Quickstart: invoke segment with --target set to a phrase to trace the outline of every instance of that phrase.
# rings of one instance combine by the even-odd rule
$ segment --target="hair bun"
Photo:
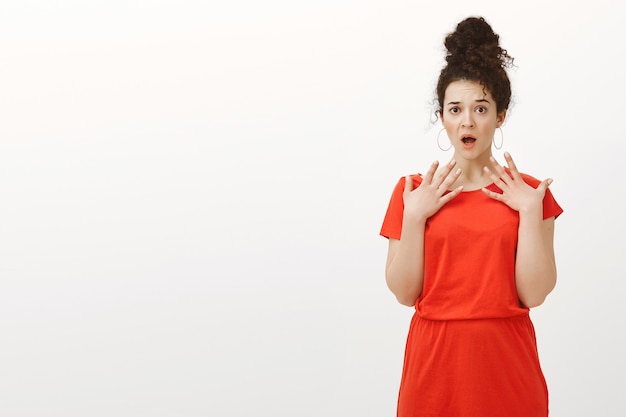
[[[509,108],[511,96],[511,86],[506,69],[513,66],[513,58],[499,44],[499,37],[483,17],[469,17],[459,23],[454,31],[447,35],[444,42],[447,51],[445,59],[447,63],[441,71],[436,87],[437,101],[439,106],[438,113],[442,114],[445,92],[450,83],[461,80],[472,81],[482,84],[491,94],[497,105],[498,113]]]
[[[499,37],[483,17],[470,17],[460,22],[457,26],[455,31],[447,35],[444,44],[447,50],[446,60],[448,65],[465,67],[466,68],[494,69],[508,67],[512,65],[513,59],[508,55],[506,50],[502,49],[499,45]]]

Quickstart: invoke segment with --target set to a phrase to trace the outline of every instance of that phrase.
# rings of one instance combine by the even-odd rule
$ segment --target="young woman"
[[[511,96],[510,82],[506,72],[513,60],[499,44],[499,37],[484,19],[471,17],[462,21],[445,39],[447,64],[441,72],[437,87],[438,113],[454,151],[453,160],[442,166],[434,162],[424,175],[413,175],[400,179],[393,192],[381,231],[389,241],[386,275],[387,285],[401,304],[416,307],[409,331],[399,394],[397,416],[405,417],[543,417],[548,415],[548,392],[539,362],[533,325],[529,317],[529,308],[540,305],[555,286],[556,270],[553,245],[554,221],[562,211],[549,190],[551,179],[541,181],[519,172],[511,156],[505,152],[506,168],[492,157],[493,138],[505,119]]]

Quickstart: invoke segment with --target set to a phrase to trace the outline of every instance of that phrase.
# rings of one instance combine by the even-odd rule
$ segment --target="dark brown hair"
[[[436,92],[438,104],[438,113],[442,111],[445,91],[451,82],[462,80],[473,81],[480,83],[490,92],[496,103],[497,113],[508,109],[511,98],[511,88],[510,81],[505,69],[513,65],[513,58],[499,44],[499,37],[483,17],[470,17],[458,23],[455,31],[448,34],[445,39],[444,44],[447,50],[446,59],[447,64],[442,70],[439,77]]]

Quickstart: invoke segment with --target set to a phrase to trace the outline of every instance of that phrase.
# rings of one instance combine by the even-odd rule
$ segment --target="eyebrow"
[[[489,100],[482,98],[484,99],[476,99],[475,101],[476,103],[480,103],[485,102],[490,104]],[[448,105],[457,105],[461,103],[460,101],[452,101],[448,103],[446,104]]]

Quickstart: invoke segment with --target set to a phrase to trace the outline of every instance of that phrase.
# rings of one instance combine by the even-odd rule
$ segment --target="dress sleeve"
[[[557,202],[554,197],[549,188],[546,191],[543,201],[543,218],[546,219],[551,217],[555,217],[555,219],[564,211]],[[541,181],[533,177],[528,175],[522,174],[524,181],[535,188],[539,185]]]
[[[404,205],[403,200],[403,194],[406,180],[403,176],[397,183],[392,193],[390,201],[383,222],[380,232],[380,235],[387,238],[391,238],[399,240],[401,236]],[[422,177],[418,175],[411,175],[415,188],[421,184]]]
[[[557,202],[548,188],[544,197],[543,204],[543,218],[546,219],[552,217],[556,218],[564,211]]]

